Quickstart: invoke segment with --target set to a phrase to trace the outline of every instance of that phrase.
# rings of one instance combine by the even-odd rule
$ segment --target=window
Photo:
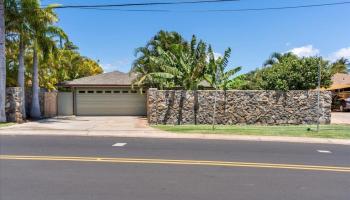
[[[94,91],[88,91],[89,94],[94,93]]]
[[[112,92],[108,90],[104,92],[110,94]]]
[[[128,93],[130,92],[125,90],[123,91],[121,92],[123,93]]]
[[[137,93],[137,91],[131,91],[131,93]]]
[[[103,93],[103,91],[96,91],[96,93]]]
[[[83,90],[79,91],[79,93],[85,93],[85,91],[81,91]]]
[[[115,91],[112,92],[114,93],[120,93],[120,91],[119,90],[115,90]]]

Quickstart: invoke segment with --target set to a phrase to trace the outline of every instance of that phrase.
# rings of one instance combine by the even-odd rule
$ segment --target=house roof
[[[64,86],[68,87],[73,86],[73,87],[82,86],[130,86],[132,85],[132,81],[137,77],[137,74],[133,73],[126,73],[118,71],[112,71],[114,72],[105,73],[87,77],[85,77],[77,79],[71,81],[67,81],[60,84],[60,86]],[[204,87],[210,87],[210,85],[207,81],[203,80],[199,84]]]
[[[332,80],[332,85],[328,88],[325,89],[327,90],[334,90],[346,88],[350,88],[350,74],[336,73],[338,74],[333,75]]]
[[[350,74],[336,73],[338,74],[336,74],[332,77],[332,81],[334,85],[349,85],[350,83]]]
[[[131,74],[118,71],[112,71],[114,72],[105,73],[87,77],[85,77],[62,83],[62,85],[67,86],[127,86],[132,84],[132,80],[136,78],[136,74],[131,73]]]

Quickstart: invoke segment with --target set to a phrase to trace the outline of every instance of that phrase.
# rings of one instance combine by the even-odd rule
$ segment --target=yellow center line
[[[264,168],[286,169],[301,170],[323,171],[342,172],[350,172],[350,167],[329,166],[313,165],[282,164],[266,163],[242,162],[217,161],[195,160],[183,160],[161,159],[155,159],[133,158],[122,158],[100,157],[81,157],[59,156],[39,156],[17,155],[0,155],[0,160],[25,160],[48,161],[63,161],[86,162],[93,162],[116,163],[126,163],[149,164],[155,164],[178,165],[190,165],[213,166],[238,167]]]

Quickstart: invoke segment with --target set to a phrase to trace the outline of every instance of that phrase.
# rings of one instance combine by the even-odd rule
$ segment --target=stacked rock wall
[[[259,90],[255,91],[247,90],[234,90],[224,91],[202,90],[195,91],[167,90],[159,90],[151,88],[148,92],[147,103],[148,119],[150,124],[211,124],[213,120],[215,96],[216,93],[216,112],[215,123],[220,124],[262,124],[266,125],[299,124],[312,124],[317,123],[318,119],[317,106],[317,91],[305,91],[299,90],[283,92],[284,91],[267,91]],[[321,91],[320,96],[320,121],[324,124],[329,124],[331,116],[331,101],[332,103],[331,93],[327,91]]]
[[[6,88],[6,102],[5,107],[6,117],[8,122],[16,122],[20,123],[23,122],[23,114],[22,110],[23,108],[23,102],[21,94],[24,91],[19,87],[8,87],[10,88]]]

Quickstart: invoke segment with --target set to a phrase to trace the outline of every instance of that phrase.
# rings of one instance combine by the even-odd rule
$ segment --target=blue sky
[[[332,60],[342,56],[350,58],[350,4],[326,7],[294,9],[289,10],[224,13],[173,12],[169,13],[139,12],[129,12],[73,9],[67,9],[57,10],[60,20],[58,24],[67,32],[71,39],[80,49],[81,54],[100,61],[105,71],[117,70],[127,72],[135,58],[134,53],[135,48],[142,46],[155,34],[160,30],[176,31],[182,34],[185,38],[190,39],[192,34],[212,45],[216,53],[222,54],[228,46],[232,48],[232,55],[230,61],[230,67],[243,66],[242,74],[261,66],[272,52],[286,52],[291,50],[301,56],[320,55]],[[137,7],[131,9],[160,9],[183,10],[254,8],[286,6],[325,3],[338,2],[343,0],[242,0],[237,2],[214,4],[175,6]],[[42,4],[56,3],[65,5],[80,4],[125,3],[138,2],[154,2],[158,0],[43,0]]]

